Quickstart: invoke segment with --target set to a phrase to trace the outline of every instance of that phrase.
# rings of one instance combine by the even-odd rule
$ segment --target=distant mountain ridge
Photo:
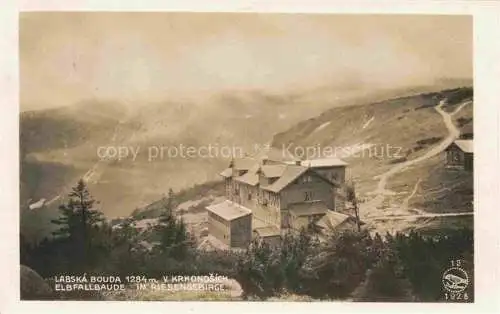
[[[91,101],[72,106],[39,111],[22,112],[20,116],[21,164],[21,208],[27,221],[46,221],[55,214],[58,203],[63,201],[65,194],[78,178],[88,174],[90,191],[99,202],[103,211],[109,218],[128,215],[135,209],[143,207],[159,199],[171,188],[177,191],[197,184],[218,179],[217,174],[228,162],[224,159],[167,159],[151,161],[146,157],[147,148],[152,146],[188,144],[196,146],[211,143],[222,145],[240,145],[251,150],[254,144],[285,143],[289,140],[306,145],[316,139],[323,144],[330,144],[334,138],[339,145],[353,145],[354,140],[361,142],[371,141],[377,138],[385,117],[394,123],[390,136],[395,138],[394,143],[408,146],[418,140],[442,136],[442,124],[431,115],[432,96],[421,95],[393,98],[402,95],[412,95],[420,91],[435,91],[438,86],[420,87],[374,92],[349,91],[343,94],[337,91],[338,99],[330,96],[336,92],[325,88],[310,93],[286,95],[267,94],[258,91],[244,92],[214,96],[201,103],[177,102],[165,102],[141,106],[141,111],[122,107],[119,103]],[[102,146],[141,147],[137,160],[101,161],[95,152]],[[398,131],[412,125],[419,125],[431,116],[430,129],[419,129],[418,136],[407,136]],[[28,204],[43,198],[50,201],[48,206],[37,211],[27,211]],[[29,225],[37,234],[43,223]],[[359,129],[375,114],[375,118],[363,131]],[[353,177],[360,176],[353,163]],[[469,116],[464,116],[462,122],[472,123]]]
[[[439,109],[451,115],[453,123],[466,138],[473,138],[473,91],[471,87],[466,87],[395,98],[356,106],[348,106],[329,109],[318,116],[302,121],[285,131],[275,135],[270,149],[263,152],[267,159],[283,158],[283,150],[301,147],[319,148],[337,147],[348,150],[352,155],[337,156],[348,162],[346,178],[354,183],[361,207],[360,212],[368,230],[381,233],[400,231],[407,232],[414,229],[424,232],[439,232],[453,228],[472,228],[473,174],[463,170],[446,169],[444,162],[444,152],[435,149],[444,146],[450,135]],[[174,199],[180,203],[176,210],[202,242],[206,229],[206,206],[219,202],[224,199],[224,188],[221,180],[199,185],[174,195]],[[133,217],[138,223],[155,221],[164,209],[165,199],[161,199],[133,212]],[[383,173],[413,160],[413,165],[389,177],[382,190],[377,190]],[[347,214],[353,214],[349,206],[345,210]],[[392,150],[393,156],[387,155],[387,149]],[[295,156],[299,158],[307,160],[308,156]],[[428,155],[437,150],[437,155]]]
[[[302,121],[288,130],[275,135],[271,145],[276,149],[302,153],[309,147],[314,154],[334,151],[340,153],[336,156],[348,162],[347,173],[348,179],[355,183],[359,197],[364,201],[372,199],[379,183],[379,176],[388,171],[398,164],[424,156],[450,135],[436,107],[445,99],[443,110],[451,115],[453,124],[459,129],[462,138],[473,138],[473,87],[462,87],[453,89],[395,98],[383,101],[354,106],[333,108],[324,112],[319,116]],[[402,204],[410,210],[438,213],[463,212],[471,212],[473,199],[473,177],[471,173],[446,169],[444,161],[444,151],[435,156],[400,171],[390,178],[386,185],[387,193],[382,204],[378,205],[383,216],[385,207],[396,212]],[[426,224],[436,223],[429,220]],[[316,158],[329,156],[311,156]],[[303,159],[312,158],[306,155]]]

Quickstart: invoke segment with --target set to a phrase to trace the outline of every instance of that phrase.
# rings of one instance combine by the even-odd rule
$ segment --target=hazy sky
[[[155,101],[232,89],[262,89],[276,92],[328,85],[332,86],[355,82],[375,87],[430,83],[437,78],[472,78],[472,18],[463,16],[327,15],[203,13],[22,13],[20,19],[20,66],[21,110],[27,110],[66,105],[90,98],[103,98],[124,101]]]

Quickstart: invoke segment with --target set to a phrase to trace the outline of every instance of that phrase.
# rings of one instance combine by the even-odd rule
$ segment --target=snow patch
[[[50,205],[52,203],[56,201],[60,198],[60,195],[58,195],[56,196],[47,202],[46,201],[46,205]]]
[[[189,200],[178,205],[176,210],[178,211],[182,210],[187,211],[193,207],[197,206],[203,202],[204,201],[211,201],[212,199],[212,197],[204,197],[198,200]]]
[[[376,117],[372,116],[362,127],[362,129],[364,129],[369,126],[374,119]]]
[[[317,127],[313,132],[313,133],[316,132],[317,132],[323,129],[328,126],[331,122],[332,121],[327,121],[329,122],[326,122]]]
[[[159,222],[159,218],[146,218],[148,219],[137,220],[135,223],[135,228],[141,230],[141,231],[154,226],[158,224]]]
[[[41,198],[40,200],[36,202],[29,205],[29,209],[31,210],[38,209],[44,206],[46,201],[46,199],[45,198]]]

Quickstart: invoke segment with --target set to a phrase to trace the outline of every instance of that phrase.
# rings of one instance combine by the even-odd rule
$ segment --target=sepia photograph
[[[136,301],[422,302],[469,303],[475,302],[474,197],[474,126],[473,15],[222,12],[19,12],[19,259],[21,300]]]

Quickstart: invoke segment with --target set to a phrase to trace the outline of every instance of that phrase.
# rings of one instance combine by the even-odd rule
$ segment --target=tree
[[[350,183],[346,185],[346,200],[350,202],[352,204],[356,220],[357,227],[359,233],[361,230],[361,224],[359,214],[359,209],[358,200],[356,194],[355,186],[353,182],[350,182]]]
[[[92,251],[94,242],[92,237],[99,231],[100,223],[104,222],[103,213],[93,208],[95,201],[91,196],[84,181],[81,179],[68,195],[68,202],[59,206],[60,218],[51,221],[60,227],[52,233],[57,240],[61,240],[67,244],[66,251],[71,262],[75,263],[78,269],[87,267],[89,263],[94,257]]]
[[[105,270],[117,274],[125,276],[136,273],[139,273],[139,267],[142,263],[146,249],[139,244],[139,233],[132,218],[127,218],[113,228],[112,229],[110,252],[108,262],[105,266]]]
[[[166,206],[168,209],[173,210],[175,206],[175,198],[174,193],[172,188],[169,188],[168,193],[167,199]]]
[[[281,240],[280,253],[281,263],[280,267],[284,273],[285,283],[287,290],[298,293],[302,293],[304,290],[303,282],[302,278],[307,277],[310,271],[309,266],[312,257],[318,253],[319,243],[318,239],[309,230],[302,228],[298,234],[286,233]]]
[[[318,244],[316,240],[304,227],[298,234],[288,233],[282,236],[279,245],[271,245],[259,238],[255,238],[248,247],[244,254],[239,258],[237,266],[237,278],[243,289],[246,296],[256,296],[263,299],[268,297],[286,292],[302,293],[306,290],[303,284],[304,278],[309,277],[310,268],[309,266],[311,258],[317,254]]]
[[[30,265],[31,259],[31,255],[33,250],[32,245],[31,245],[23,234],[24,233],[20,233],[20,263],[26,265]]]
[[[137,239],[139,232],[136,227],[133,219],[129,217],[122,222],[114,233],[115,246],[125,246],[128,254],[130,256],[133,250],[136,243],[137,243]]]
[[[256,237],[249,245],[244,255],[239,259],[237,269],[238,273],[236,277],[238,281],[241,285],[244,292],[244,297],[252,296],[256,296],[262,299],[278,294],[280,292],[284,280],[283,275],[283,268],[281,267],[279,249],[271,247],[268,243]]]
[[[172,189],[169,189],[168,197],[166,200],[164,209],[158,220],[158,224],[155,228],[159,237],[160,244],[156,246],[163,254],[175,259],[180,259],[185,257],[188,249],[191,245],[191,238],[188,233],[184,221],[175,217],[173,209],[175,203],[174,193]]]
[[[332,233],[322,247],[321,252],[314,257],[310,265],[311,273],[308,278],[303,278],[303,283],[307,290],[307,294],[314,297],[346,297],[364,280],[366,271],[370,265],[369,247],[371,244],[371,238],[367,232],[359,232],[347,231]]]
[[[435,301],[442,300],[443,294],[441,281],[441,277],[445,269],[450,266],[450,259],[460,259],[465,264],[473,265],[473,230],[461,229],[456,230],[443,228],[436,232],[431,232],[425,235],[418,232],[412,231],[407,235],[401,234],[397,234],[392,245],[396,251],[402,265],[404,274],[411,284],[413,292],[417,295],[419,300],[426,301]],[[469,301],[471,301],[471,296],[473,288],[466,292],[469,294]],[[473,267],[470,267],[468,274],[472,274]]]
[[[403,277],[403,270],[397,252],[392,246],[392,242],[384,243],[380,236],[377,234],[372,244],[372,250],[377,252],[377,258],[372,261],[372,266],[366,280],[364,294],[360,300],[361,301],[411,301],[408,295],[408,287],[409,283]]]

